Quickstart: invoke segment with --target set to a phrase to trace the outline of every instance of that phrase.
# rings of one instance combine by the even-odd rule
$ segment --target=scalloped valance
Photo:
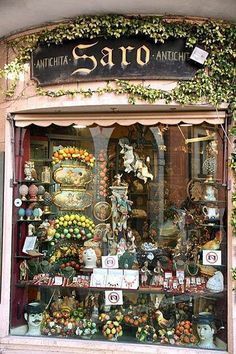
[[[61,114],[16,114],[14,117],[15,125],[18,127],[26,127],[32,124],[44,127],[47,127],[52,124],[60,126],[68,126],[73,124],[77,124],[85,126],[90,126],[94,124],[97,124],[104,127],[106,126],[110,126],[116,123],[125,126],[131,125],[137,123],[144,125],[154,125],[159,123],[164,124],[173,125],[181,123],[198,124],[205,122],[212,124],[223,124],[225,116],[225,112],[223,111],[215,112],[217,111],[199,111],[195,112],[165,112],[119,113],[110,114],[104,113],[93,113],[89,114],[87,113],[67,114],[69,113]]]

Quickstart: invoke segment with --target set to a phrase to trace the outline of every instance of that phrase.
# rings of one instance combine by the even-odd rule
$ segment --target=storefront
[[[231,213],[228,162],[232,147],[228,133],[231,124],[226,105],[221,105],[216,109],[210,104],[167,104],[168,89],[156,99],[159,87],[175,87],[178,80],[192,80],[200,66],[189,59],[191,53],[182,39],[166,41],[164,46],[143,39],[132,38],[87,40],[67,41],[47,47],[41,46],[33,52],[30,75],[25,80],[26,98],[18,98],[6,111],[8,115],[5,128],[6,161],[5,176],[5,204],[3,252],[2,305],[7,307],[1,325],[2,337],[0,347],[7,353],[25,353],[56,352],[69,353],[102,352],[147,353],[215,352],[234,353],[233,315],[234,307],[230,272],[233,262],[233,249],[232,232],[229,221]],[[32,79],[37,80],[39,96],[32,96]],[[114,87],[116,78],[132,79],[127,89],[125,81],[118,81],[118,88]],[[144,90],[134,86],[137,80],[145,80]],[[72,82],[87,76],[88,81],[77,85]],[[142,99],[146,96],[146,103],[135,102],[136,97]],[[145,90],[150,81],[155,89]],[[46,91],[49,84],[55,91]]]

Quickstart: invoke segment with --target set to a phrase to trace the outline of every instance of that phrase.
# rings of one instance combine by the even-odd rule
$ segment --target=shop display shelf
[[[127,289],[122,288],[100,287],[82,287],[69,285],[69,286],[54,285],[40,284],[34,284],[28,281],[20,281],[15,285],[20,288],[32,287],[54,289],[58,288],[65,289],[72,289],[84,292],[84,291],[89,292],[99,292],[119,290],[125,293],[143,293],[160,294],[164,294],[168,296],[181,297],[179,298],[190,297],[197,297],[201,296],[213,298],[223,297],[227,289],[225,289],[221,292],[215,293],[207,291],[183,292],[176,292],[160,290],[161,289],[149,288]]]

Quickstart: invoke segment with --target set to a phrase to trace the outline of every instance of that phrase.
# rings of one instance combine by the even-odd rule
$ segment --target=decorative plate
[[[92,203],[92,195],[88,192],[86,190],[72,189],[67,189],[65,190],[61,190],[55,193],[53,197],[53,203],[61,210],[83,210],[89,207]]]
[[[94,207],[93,212],[96,219],[100,221],[104,221],[108,220],[111,216],[111,205],[109,203],[105,202],[99,202],[94,205]]]
[[[92,176],[91,169],[85,167],[85,166],[63,165],[59,168],[55,170],[53,174],[53,178],[55,181],[63,186],[80,188],[78,187],[84,187],[89,183],[92,181]]]

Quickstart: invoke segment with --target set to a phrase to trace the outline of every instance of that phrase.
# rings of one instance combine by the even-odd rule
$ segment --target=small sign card
[[[105,291],[105,304],[106,306],[111,305],[123,305],[123,294],[122,290],[114,290],[110,291]]]
[[[117,268],[115,269],[119,268],[118,261],[118,256],[102,256],[102,268],[112,269]]]
[[[203,250],[203,265],[213,265],[211,266],[221,265],[221,251],[219,250]]]
[[[28,251],[31,251],[35,249],[36,242],[37,240],[37,236],[27,236],[25,239],[23,247],[22,252],[28,254]]]
[[[93,271],[92,275],[91,273],[90,286],[93,287],[105,287],[106,283],[107,273],[107,269],[98,268],[94,268]]]
[[[106,281],[106,287],[113,288],[121,288],[122,286],[123,274],[123,270],[121,269],[109,269],[107,274]]]
[[[137,289],[139,286],[139,271],[137,270],[124,270],[122,284],[122,288],[125,289]]]
[[[53,285],[61,285],[59,286],[63,285],[63,277],[61,276],[55,276],[53,280]]]

